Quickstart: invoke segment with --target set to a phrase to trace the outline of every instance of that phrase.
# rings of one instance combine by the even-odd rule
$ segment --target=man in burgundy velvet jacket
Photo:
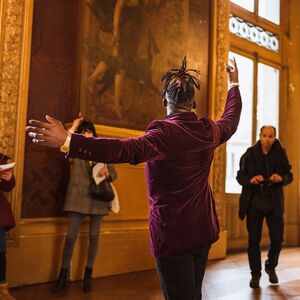
[[[212,192],[208,182],[209,171],[215,149],[230,138],[237,129],[242,105],[238,84],[238,72],[235,60],[232,67],[225,65],[231,85],[222,117],[216,122],[207,117],[199,119],[192,110],[195,106],[194,95],[194,87],[200,88],[199,80],[190,74],[191,70],[186,70],[186,61],[184,57],[181,68],[171,70],[164,75],[163,103],[167,110],[167,115],[165,119],[152,121],[142,137],[127,139],[89,138],[77,134],[68,135],[60,121],[46,115],[48,123],[35,120],[29,120],[30,125],[26,128],[35,143],[51,147],[59,147],[71,157],[108,163],[128,163],[135,164],[146,162],[146,173],[150,210],[149,223],[151,238],[151,250],[156,259],[157,268],[165,298],[186,300],[201,299],[201,287],[209,250],[211,244],[218,240],[219,228]]]

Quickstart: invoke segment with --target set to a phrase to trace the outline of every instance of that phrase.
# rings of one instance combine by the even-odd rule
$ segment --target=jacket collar
[[[190,111],[192,112],[177,112],[169,115],[165,117],[165,120],[174,121],[182,120],[183,121],[195,121],[199,118],[197,116],[194,112]]]
[[[273,152],[273,149],[282,148],[280,143],[278,139],[275,139],[275,140],[269,152],[269,154],[272,150]],[[260,140],[259,139],[255,145],[254,144],[255,149],[256,149],[261,152],[262,152],[262,148]]]

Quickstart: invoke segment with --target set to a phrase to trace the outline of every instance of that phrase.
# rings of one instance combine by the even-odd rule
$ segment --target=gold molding
[[[114,127],[103,125],[95,125],[96,131],[99,136],[105,136],[119,138],[135,138],[143,135],[144,133],[144,131],[130,129],[124,128]]]
[[[31,38],[33,7],[33,0],[2,0],[0,6],[1,29],[0,36],[1,47],[0,48],[0,64],[1,68],[0,83],[0,134],[1,138],[0,151],[6,153],[16,161],[15,175],[17,184],[10,196],[11,203],[17,222],[17,228],[9,234],[9,240],[16,244],[18,239],[20,212],[22,193],[23,170],[25,135],[25,127],[26,121],[30,58]]]
[[[227,94],[227,75],[224,71],[224,64],[227,63],[229,46],[229,30],[228,26],[230,10],[230,5],[229,0],[212,0],[212,17],[211,26],[212,30],[211,39],[210,51],[212,55],[212,62],[209,91],[210,97],[210,104],[209,109],[210,115],[213,119],[217,119],[222,115]],[[221,229],[225,229],[225,211],[224,198],[223,196],[225,192],[225,164],[226,158],[225,145],[216,150],[212,170],[212,187],[215,198],[217,211],[218,212]]]

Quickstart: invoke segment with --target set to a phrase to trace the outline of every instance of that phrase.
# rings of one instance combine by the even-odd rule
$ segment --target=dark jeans
[[[202,299],[202,292],[201,294],[202,283],[204,275],[210,247],[206,247],[193,254],[169,258],[156,258],[157,271],[160,279],[161,286],[163,290],[165,300],[198,300]]]
[[[261,276],[261,258],[260,245],[263,222],[263,219],[266,218],[266,221],[269,231],[270,244],[268,252],[268,258],[265,263],[265,269],[274,269],[278,264],[278,260],[280,252],[282,247],[284,224],[283,215],[276,216],[272,213],[265,215],[258,212],[252,209],[251,208],[247,215],[247,228],[249,237],[248,242],[248,257],[251,271],[252,275]]]

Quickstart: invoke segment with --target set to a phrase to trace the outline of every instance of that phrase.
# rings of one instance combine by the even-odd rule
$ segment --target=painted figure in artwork
[[[115,114],[120,120],[124,114],[124,88],[126,89],[127,81],[132,80],[137,81],[142,89],[148,89],[153,93],[160,95],[160,91],[155,85],[152,80],[152,70],[153,56],[160,52],[151,30],[151,25],[153,21],[153,14],[161,5],[160,0],[117,0],[113,6],[113,1],[101,1],[91,0],[86,3],[91,10],[97,21],[99,29],[98,36],[94,41],[89,38],[86,42],[86,52],[91,65],[91,71],[87,78],[87,89],[90,95],[98,97],[103,97],[104,93],[113,85],[113,90],[112,101]],[[128,101],[132,101],[126,97],[126,106],[129,107]]]

